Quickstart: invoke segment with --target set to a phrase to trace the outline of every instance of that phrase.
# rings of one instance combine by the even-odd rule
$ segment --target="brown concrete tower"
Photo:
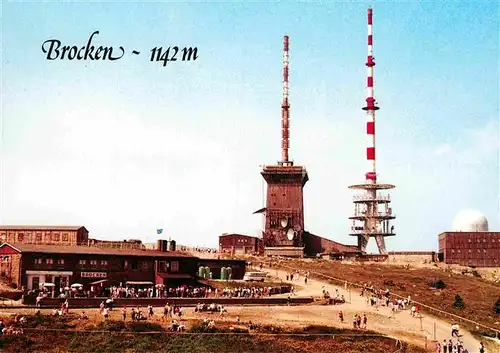
[[[261,173],[267,184],[266,207],[254,213],[265,212],[265,225],[263,234],[264,252],[268,255],[297,256],[303,256],[304,250],[304,221],[303,188],[308,179],[307,171],[304,167],[296,166],[289,158],[289,131],[290,105],[288,99],[288,58],[289,38],[286,34],[284,38],[283,81],[283,99],[281,108],[282,116],[282,160],[274,166],[264,166]]]

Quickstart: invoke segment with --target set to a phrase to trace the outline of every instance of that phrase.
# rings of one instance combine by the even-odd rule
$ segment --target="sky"
[[[175,239],[179,244],[217,247],[220,233],[261,234],[262,216],[251,214],[263,205],[262,165],[274,165],[281,157],[282,35],[290,35],[290,156],[297,165],[306,166],[310,179],[304,188],[305,228],[312,233],[347,244],[355,244],[355,238],[349,236],[353,192],[348,185],[365,182],[366,114],[361,109],[366,99],[366,12],[369,5],[373,7],[375,97],[381,109],[377,111],[377,180],[397,186],[391,193],[396,236],[387,239],[387,250],[437,250],[437,234],[451,230],[453,218],[461,209],[477,209],[488,217],[491,230],[500,231],[499,186],[499,4],[495,2],[304,2],[300,3],[194,2],[4,2],[1,8],[1,57],[0,224],[85,225],[93,238],[122,240],[132,238],[154,243],[157,228],[164,229],[163,237]],[[84,47],[95,30],[92,45],[125,49],[125,55],[117,61],[48,60],[41,43],[55,38],[64,45]],[[164,62],[149,61],[153,47],[197,47],[197,60]],[[376,250],[373,240],[368,250]]]

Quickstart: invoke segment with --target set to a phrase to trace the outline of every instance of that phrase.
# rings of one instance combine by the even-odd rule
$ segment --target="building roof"
[[[314,237],[321,238],[322,240],[327,242],[329,246],[329,252],[334,253],[348,253],[359,252],[359,248],[355,245],[348,245],[344,244],[313,234],[309,232],[305,232],[305,237],[309,236]]]
[[[12,245],[4,242],[0,247],[8,246],[16,250],[21,253],[37,253],[60,254],[83,254],[102,255],[125,256],[163,257],[178,257],[195,258],[195,256],[173,251],[167,252],[162,252],[154,250],[128,249],[115,249],[95,247],[85,246],[65,246],[49,245],[27,244],[18,244]]]
[[[264,207],[260,209],[252,213],[254,214],[265,213],[267,209],[267,207]]]
[[[260,240],[262,238],[256,237],[258,236],[253,236],[241,234],[233,233],[225,233],[221,235],[220,234],[219,238],[223,237],[234,236],[243,237],[252,238]]]
[[[204,264],[213,262],[215,263],[224,264],[232,263],[237,264],[246,263],[246,260],[244,259],[227,259],[207,258],[199,258],[199,263],[204,263]]]
[[[83,226],[60,226],[40,225],[0,225],[0,230],[58,230],[63,231],[74,230],[78,230],[82,228],[87,229]]]

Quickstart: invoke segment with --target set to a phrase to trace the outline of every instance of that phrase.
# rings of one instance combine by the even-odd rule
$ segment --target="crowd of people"
[[[360,292],[360,296],[364,296],[366,291],[368,291],[372,294],[367,296],[367,303],[377,308],[381,302],[388,308],[391,310],[391,317],[394,317],[397,312],[404,311],[410,308],[410,316],[416,318],[422,318],[421,309],[419,305],[413,302],[410,295],[406,299],[396,298],[392,298],[389,290],[376,289],[373,285],[364,284],[361,288]],[[451,326],[451,337],[443,340],[443,343],[437,342],[436,347],[436,353],[469,353],[469,350],[465,347],[463,342],[460,338],[459,325],[455,323]],[[354,328],[360,328],[359,324],[363,325],[365,318],[365,314],[361,320],[357,313],[353,322]],[[478,351],[480,353],[485,353],[485,348],[483,343],[481,342]]]
[[[248,287],[226,288],[223,289],[221,295],[222,297],[231,298],[257,298],[279,294],[287,293],[288,291],[287,287],[277,286],[269,286],[267,287]]]
[[[442,343],[438,342],[436,344],[436,353],[469,353],[469,350],[465,347],[463,342],[461,339],[462,335],[460,333],[460,329],[459,324],[455,323],[451,325],[451,337],[443,339]],[[478,353],[485,353],[485,347],[483,342],[480,342],[480,345],[478,349]]]
[[[21,335],[24,333],[22,327],[26,322],[26,318],[24,316],[16,315],[15,319],[15,323],[16,325],[13,324],[7,325],[0,319],[0,335],[5,336]]]
[[[220,316],[223,316],[226,311],[227,313],[227,311],[223,305],[214,303],[208,304],[198,303],[195,308],[195,312],[203,312],[220,313]]]

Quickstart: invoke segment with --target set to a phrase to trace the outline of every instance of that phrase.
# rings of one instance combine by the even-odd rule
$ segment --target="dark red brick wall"
[[[253,253],[260,252],[262,245],[262,240],[257,238],[245,235],[235,234],[225,235],[219,236],[219,251],[224,252],[235,252],[242,251],[245,253]]]
[[[308,232],[304,232],[304,239],[305,253],[310,256],[314,256],[319,253],[336,253],[351,252],[356,250],[345,245],[322,237],[312,234]]]
[[[444,262],[448,264],[457,264],[465,266],[490,267],[500,267],[500,232],[447,232],[439,235],[440,241],[439,247],[444,256]]]
[[[21,255],[17,253],[5,255],[0,255],[0,276],[4,279],[9,283],[14,283],[19,289],[21,285],[20,267],[21,269]]]
[[[88,234],[84,228],[80,228],[79,230],[43,229],[38,230],[36,229],[24,229],[2,230],[0,232],[0,242],[6,242],[12,244],[46,244],[67,246],[79,244],[79,237],[84,238],[86,233],[88,239]]]

